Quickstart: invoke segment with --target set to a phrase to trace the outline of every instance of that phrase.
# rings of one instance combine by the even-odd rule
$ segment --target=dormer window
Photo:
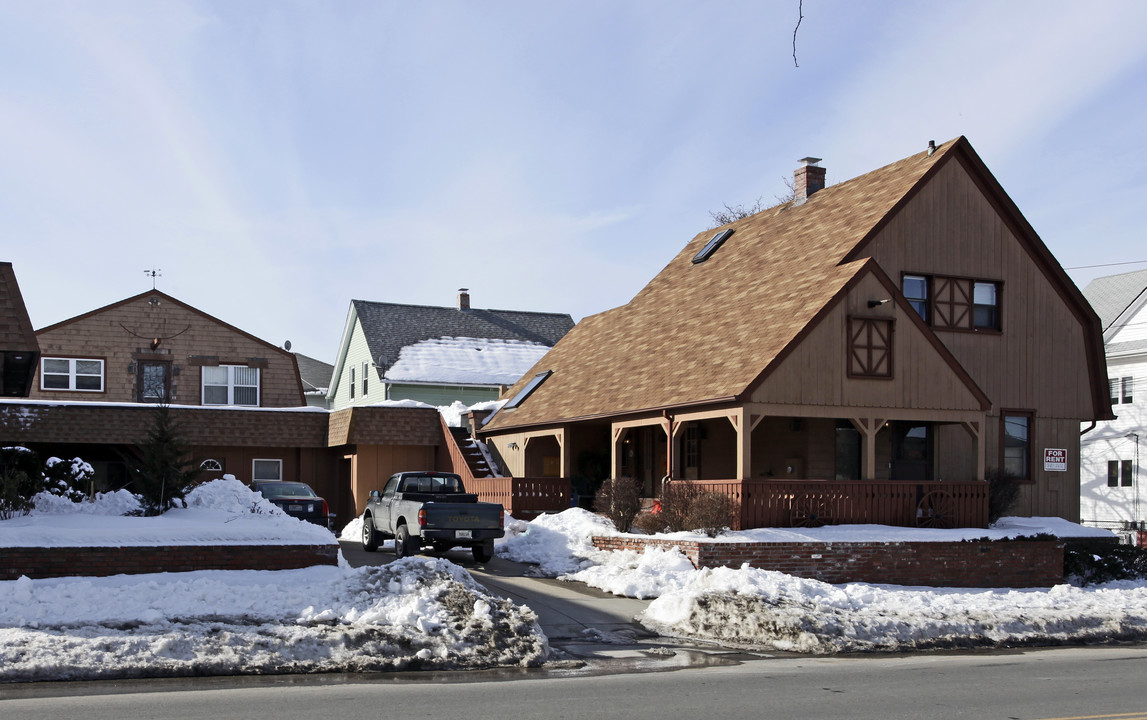
[[[709,258],[734,232],[731,227],[716,233],[697,254],[692,259],[692,264],[698,264],[703,262]]]

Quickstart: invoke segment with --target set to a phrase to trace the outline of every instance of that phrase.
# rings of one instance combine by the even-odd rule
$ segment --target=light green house
[[[420,306],[352,300],[326,399],[331,410],[386,401],[413,400],[436,406],[447,406],[457,401],[469,406],[488,400],[495,400],[574,326],[569,314],[471,309],[467,290],[462,289],[455,307]]]

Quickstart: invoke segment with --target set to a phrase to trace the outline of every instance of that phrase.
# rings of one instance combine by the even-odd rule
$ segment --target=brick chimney
[[[804,203],[811,195],[825,187],[826,169],[819,166],[820,158],[806,157],[799,160],[803,165],[794,172],[794,185],[795,193],[794,204],[799,205]]]
[[[459,310],[464,311],[470,310],[470,298],[468,288],[460,288],[458,292],[457,301],[457,306]]]

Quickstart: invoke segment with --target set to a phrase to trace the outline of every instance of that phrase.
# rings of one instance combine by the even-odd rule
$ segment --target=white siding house
[[[1111,401],[1116,420],[1099,423],[1081,437],[1081,520],[1084,524],[1116,530],[1126,541],[1141,544],[1147,527],[1147,495],[1142,486],[1141,453],[1147,436],[1147,322],[1147,270],[1099,278],[1093,281],[1083,291],[1099,315],[1103,325]]]

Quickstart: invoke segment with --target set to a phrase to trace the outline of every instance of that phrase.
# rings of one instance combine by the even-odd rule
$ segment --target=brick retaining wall
[[[739,567],[746,563],[753,567],[831,583],[861,582],[919,586],[974,587],[1049,587],[1063,582],[1063,543],[1051,540],[969,541],[964,542],[804,543],[789,542],[771,543],[748,542],[740,543],[670,540],[634,537],[598,536],[591,539],[598,549],[642,551],[645,547],[678,548],[697,567]]]
[[[10,547],[0,548],[0,580],[14,580],[20,577],[39,578],[74,576],[100,576],[205,570],[271,570],[294,569],[320,565],[338,565],[338,545],[321,545],[245,546],[223,545],[218,546],[112,547]]]

